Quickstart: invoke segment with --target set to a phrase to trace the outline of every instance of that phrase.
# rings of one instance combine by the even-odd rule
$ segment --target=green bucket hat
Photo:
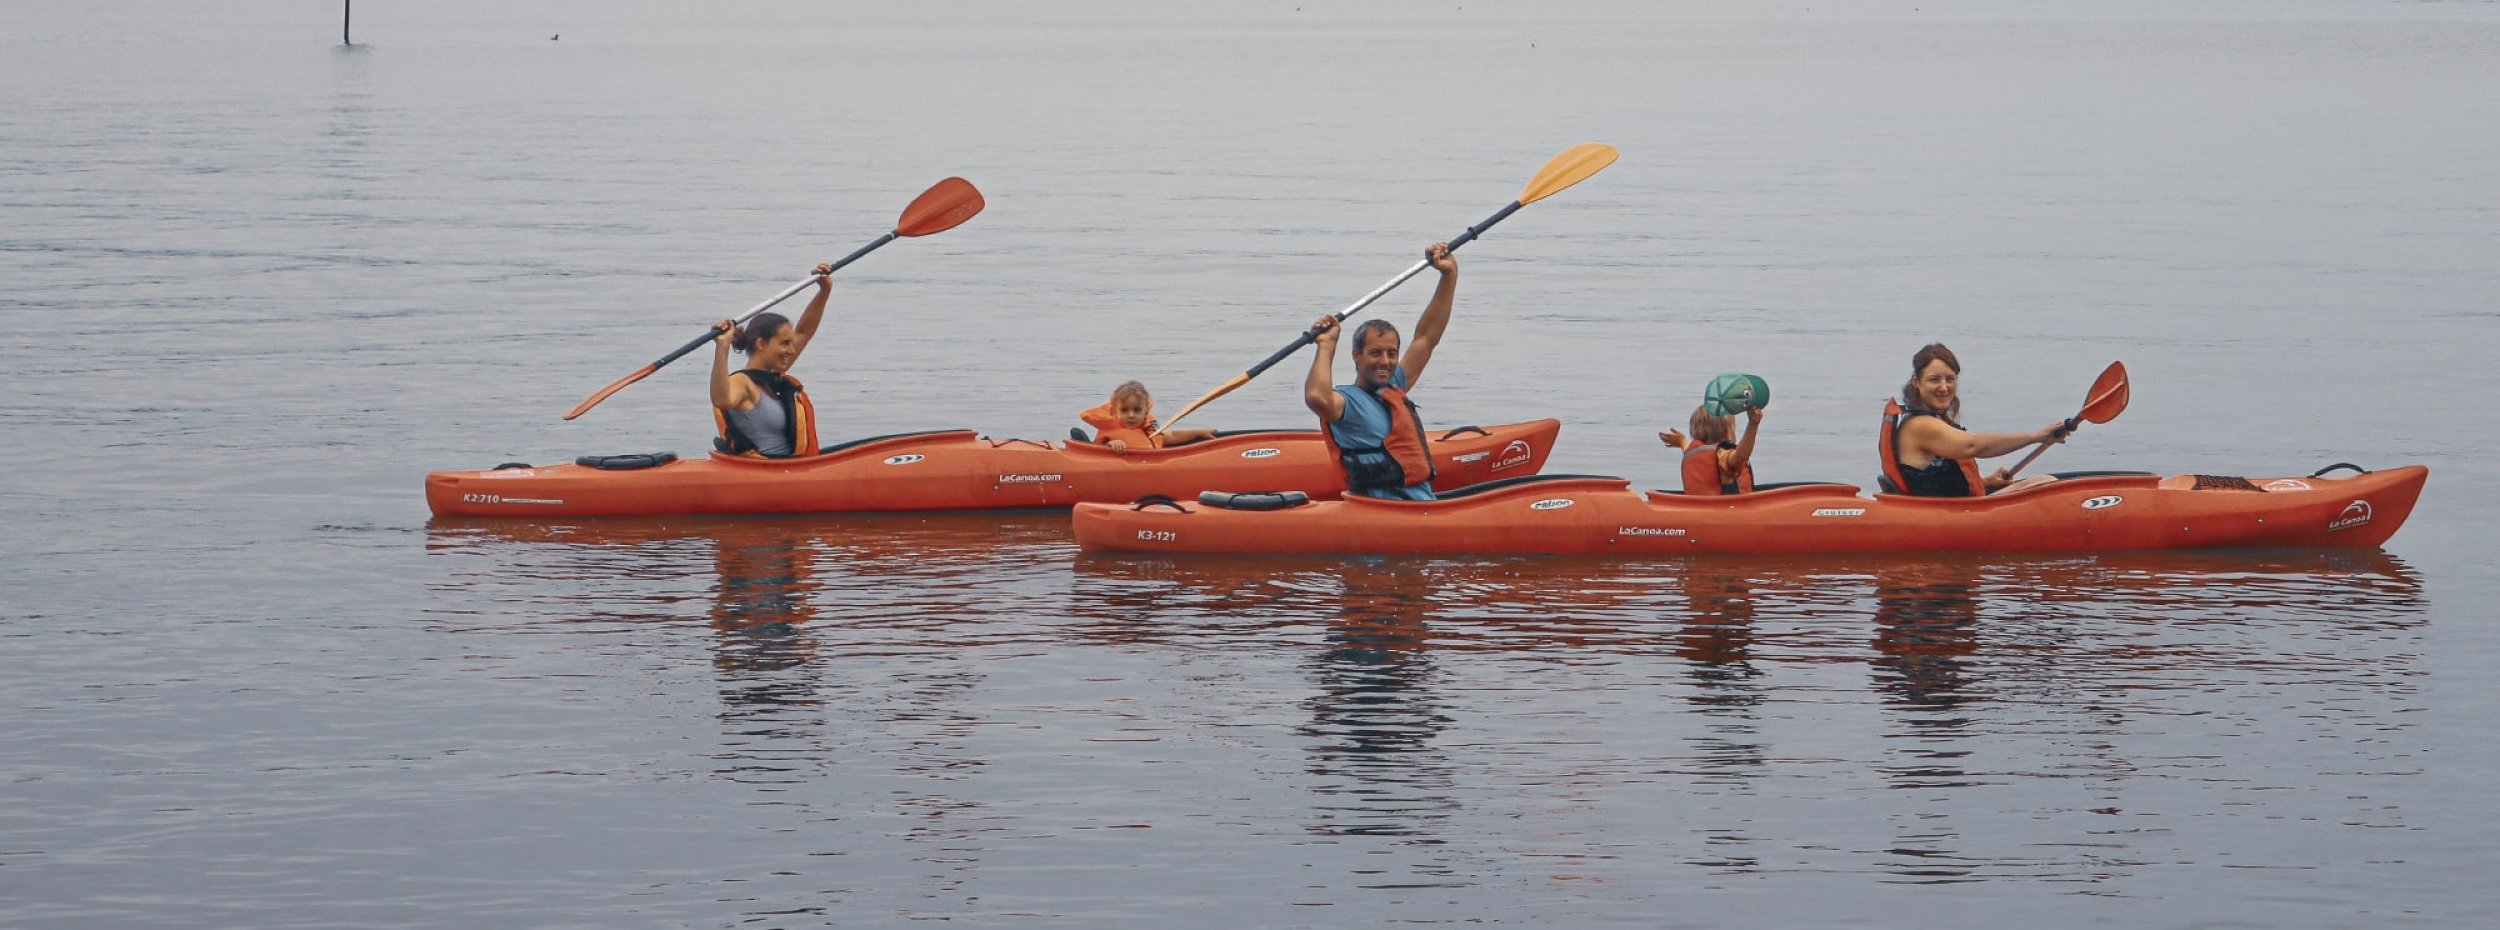
[[[1731,416],[1753,409],[1765,409],[1770,401],[1770,393],[1766,382],[1758,376],[1732,372],[1719,375],[1706,386],[1703,399],[1704,407],[1714,416]]]

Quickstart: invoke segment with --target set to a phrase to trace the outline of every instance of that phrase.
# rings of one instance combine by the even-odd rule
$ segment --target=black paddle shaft
[[[703,335],[660,358],[652,366],[653,370],[665,366],[717,338],[722,330],[714,323]],[[889,231],[879,238],[832,263],[827,272],[827,276],[876,249],[899,238],[898,232]],[[794,294],[817,277],[812,275],[781,294],[751,309],[737,320],[744,323]]]
[[[1448,248],[1453,252],[1522,208],[1525,203],[1514,201],[1481,222],[1470,227],[1458,236],[1447,241]],[[1274,353],[1247,371],[1247,377],[1255,378],[1269,368],[1314,342],[1320,330],[1314,327],[1305,331],[1297,340]],[[1420,267],[1408,271],[1385,286],[1334,315],[1341,322],[1420,271]]]
[[[1524,207],[1524,202],[1514,201],[1482,222],[1470,227],[1464,232],[1448,242],[1449,248],[1454,251],[1461,246],[1475,239],[1482,233]]]

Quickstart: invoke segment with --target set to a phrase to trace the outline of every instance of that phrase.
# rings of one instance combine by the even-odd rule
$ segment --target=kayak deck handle
[[[1132,511],[1142,511],[1150,507],[1162,506],[1184,514],[1192,512],[1170,496],[1163,495],[1149,495],[1136,499],[1131,508]]]
[[[2311,477],[2322,477],[2331,472],[2341,469],[2350,470],[2358,474],[2366,474],[2370,471],[2349,462],[2338,462],[2324,467],[2312,473]]]

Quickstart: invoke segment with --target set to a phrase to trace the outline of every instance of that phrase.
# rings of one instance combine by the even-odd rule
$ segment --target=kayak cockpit
[[[1644,492],[1644,496],[1649,503],[1673,506],[1698,506],[1715,507],[1816,497],[1857,497],[1861,490],[1858,486],[1839,482],[1800,481],[1758,484],[1753,492],[1729,495],[1686,495],[1677,490],[1657,489]]]
[[[968,429],[950,429],[909,432],[866,437],[820,448],[817,455],[776,458],[762,458],[730,454],[715,449],[710,456],[711,461],[731,466],[765,468],[824,464],[881,452],[891,452],[895,447],[922,445],[941,442],[967,442],[980,438],[976,431]]]

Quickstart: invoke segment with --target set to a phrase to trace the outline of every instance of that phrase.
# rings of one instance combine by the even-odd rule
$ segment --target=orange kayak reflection
[[[1966,655],[1986,645],[2025,648],[2038,642],[2070,643],[2096,625],[2123,634],[2126,624],[2191,623],[2258,613],[2310,615],[2348,624],[2416,623],[2427,606],[2418,573],[2381,550],[2199,550],[1988,559],[1870,556],[1801,556],[1632,560],[1579,556],[1420,559],[1308,556],[1079,557],[1072,610],[1120,629],[1123,640],[1196,639],[1320,619],[1350,629],[1390,628],[1377,639],[1414,650],[1488,650],[1559,647],[1642,652],[1667,650],[1700,666],[1772,661],[1864,661],[1867,623],[1874,625],[1876,656]]]
[[[1456,817],[1492,745],[1591,759],[1590,784],[1639,782],[1664,769],[1717,791],[1752,792],[1780,778],[1864,760],[1884,787],[1948,791],[2003,781],[1979,749],[2048,738],[2078,745],[2076,764],[2124,774],[2147,762],[2109,749],[2105,731],[2169,720],[2202,682],[2287,676],[2349,681],[2349,690],[2400,689],[2429,611],[2417,573],[2379,551],[2201,551],[1979,561],[1832,556],[1634,561],[1585,557],[1414,559],[1235,556],[1172,558],[1080,556],[1070,609],[1090,621],[1087,636],[1189,656],[1213,650],[1290,656],[1304,683],[1294,726],[1314,803],[1307,829],[1322,835],[1434,836]],[[1991,864],[1960,862],[1971,843],[1941,818],[1913,823],[1872,865],[1921,882]],[[1697,861],[1746,872],[1760,851],[1734,826],[1713,836]],[[1576,750],[1537,743],[1558,727],[1603,748]],[[1599,718],[1576,726],[1539,722],[1534,712]],[[1799,719],[1856,724],[1799,731]],[[2333,650],[2298,648],[2311,637],[2334,639]]]
[[[2345,624],[2415,616],[2425,607],[2419,574],[2382,550],[2194,550],[2021,557],[1768,556],[1635,559],[1576,556],[1461,557],[1209,556],[1166,558],[1081,554],[1067,539],[1064,516],[1043,513],[845,515],[839,517],[602,519],[566,524],[437,521],[428,528],[430,549],[469,560],[437,584],[574,621],[683,617],[687,600],[701,596],[704,616],[723,629],[839,623],[855,648],[881,643],[912,648],[1008,637],[1096,641],[1274,644],[1277,636],[1332,628],[1396,651],[1564,648],[1670,652],[1701,665],[1761,661],[1863,661],[1870,621],[1881,649],[1900,654],[1967,651],[1975,637],[1991,646],[2018,646],[2035,638],[2124,631],[2128,625],[2285,613]]]
[[[722,657],[724,662],[786,666],[812,658],[828,627],[843,629],[852,649],[878,650],[889,628],[914,647],[942,640],[954,622],[989,610],[989,588],[1012,581],[1021,586],[1071,554],[1060,514],[992,514],[898,514],[765,518],[712,517],[622,518],[547,524],[511,521],[436,521],[428,526],[429,550],[465,561],[436,584],[464,602],[516,605],[518,612],[562,623],[630,624],[686,618],[691,601],[724,637],[725,649],[760,654]]]
[[[1245,752],[1306,794],[1298,828],[1316,835],[1433,838],[1462,829],[1488,778],[1612,791],[1663,782],[1728,796],[1777,789],[1784,779],[1855,779],[1873,790],[1914,789],[1895,838],[1867,848],[1865,866],[1921,882],[2005,865],[1968,826],[1968,789],[2026,778],[2041,753],[2105,786],[2138,785],[2213,734],[2246,731],[2231,709],[2292,682],[2369,709],[2360,725],[2336,717],[2318,726],[2373,729],[2411,709],[2429,606],[2418,573],[2379,550],[2198,551],[1975,559],[1851,556],[1624,558],[1106,557],[1079,554],[1057,514],[585,522],[574,526],[437,524],[429,531],[443,603],[433,621],[529,634],[567,633],[642,672],[651,656],[707,654],[723,700],[723,767],[739,779],[814,779],[862,758],[859,733],[880,734],[876,759],[915,779],[978,771],[1001,751],[977,734],[1017,729],[1028,756],[1103,716],[1164,742],[1163,758],[1215,743]],[[1737,872],[1792,852],[1740,818],[1713,830],[1694,861]],[[2097,818],[2113,786],[2067,806]],[[956,800],[936,781],[926,804],[951,811]]]

